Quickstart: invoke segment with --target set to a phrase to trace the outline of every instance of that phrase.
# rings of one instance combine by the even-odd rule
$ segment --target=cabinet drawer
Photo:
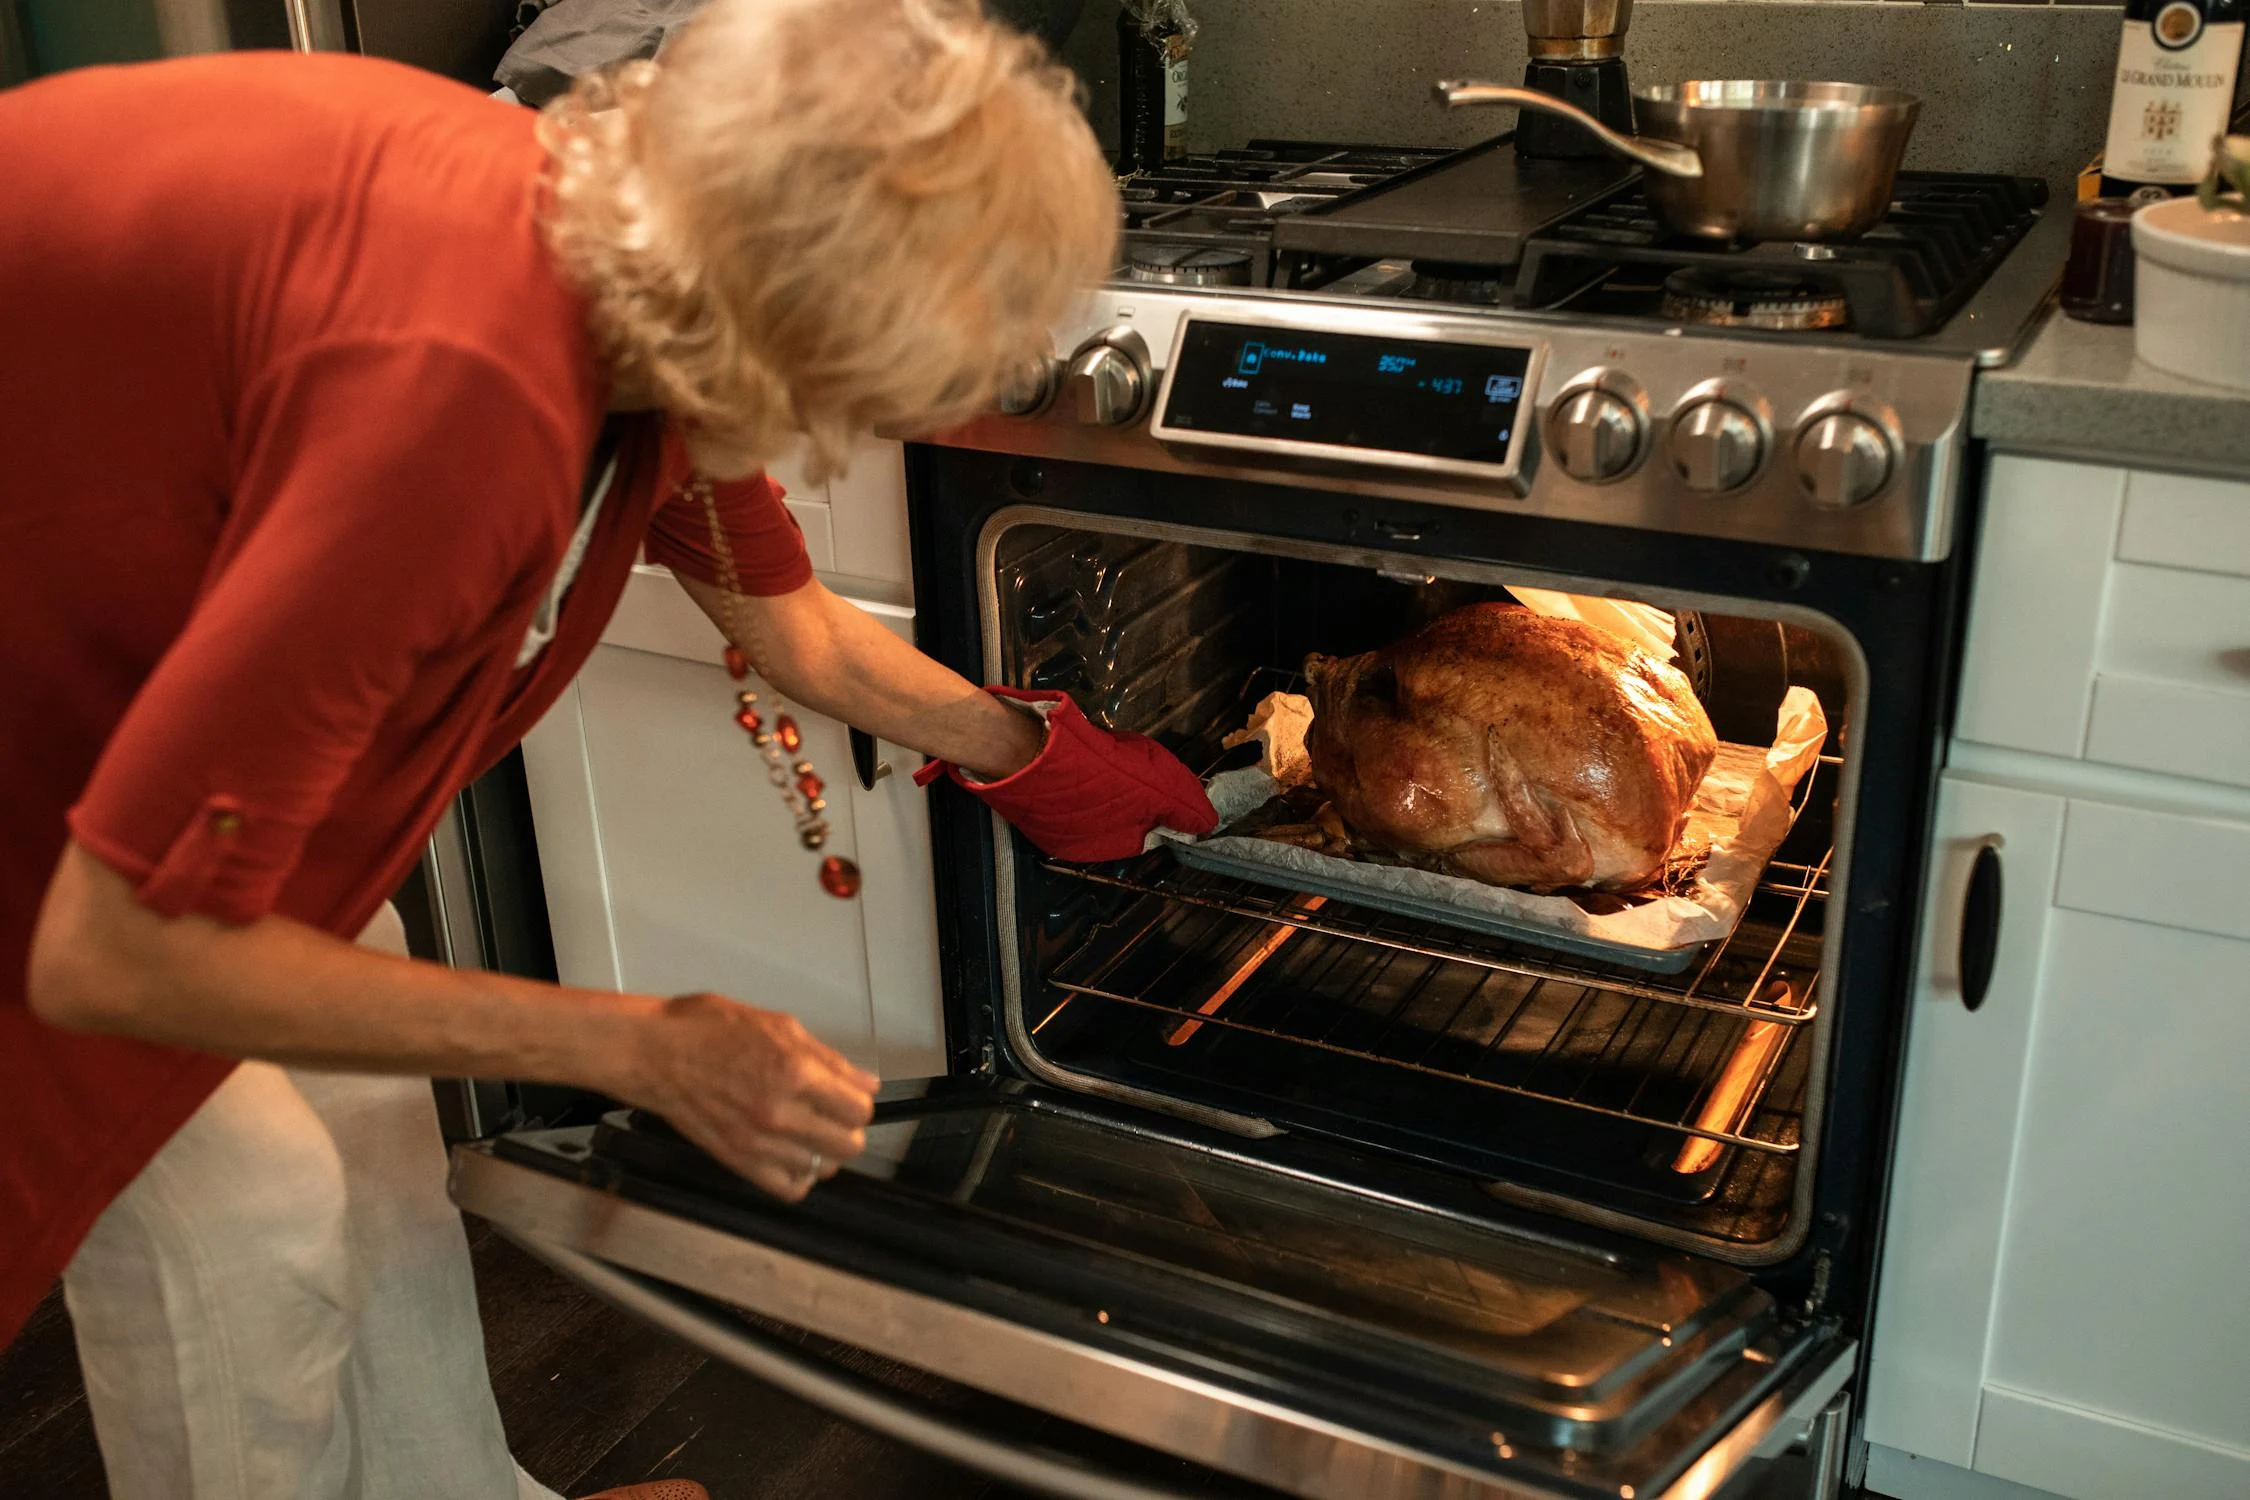
[[[2020,458],[2004,458],[1993,466],[1965,658],[1958,733],[1975,742],[2237,785],[2250,785],[2250,485]]]
[[[2243,893],[2250,874],[2250,823],[2160,813],[2075,798],[2069,804],[2054,896],[2058,906],[2113,917],[2187,929],[2250,941],[2250,902]]]
[[[2130,474],[2116,556],[2125,560],[2250,578],[2250,486],[2235,481],[2153,473]]]

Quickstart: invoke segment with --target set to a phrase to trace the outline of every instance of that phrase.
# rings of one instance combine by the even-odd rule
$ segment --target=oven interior
[[[1821,976],[1852,693],[1848,643],[1802,623],[1681,608],[1673,611],[1676,655],[1724,741],[1767,745],[1784,691],[1803,685],[1820,696],[1830,729],[1819,763],[1798,789],[1796,818],[1735,931],[1671,975],[1578,957],[1187,868],[1163,852],[1094,868],[1041,860],[1020,843],[1012,863],[1017,950],[1009,1029],[1027,1067],[1053,1081],[1235,1126],[1329,1137],[1468,1178],[1496,1198],[1644,1231],[1746,1263],[1780,1258],[1796,1242],[1825,1032]],[[1255,751],[1219,745],[1266,692],[1293,687],[1304,656],[1373,650],[1461,603],[1509,597],[1504,587],[1126,531],[1015,522],[995,535],[987,584],[1001,681],[1069,693],[1098,724],[1150,734],[1201,770],[1248,762]]]

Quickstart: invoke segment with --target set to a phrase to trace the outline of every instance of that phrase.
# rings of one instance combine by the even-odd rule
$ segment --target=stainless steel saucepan
[[[1634,91],[1635,113],[1642,135],[1626,137],[1582,110],[1535,90],[1489,83],[1439,83],[1436,96],[1450,107],[1506,104],[1572,118],[1614,151],[1646,167],[1644,187],[1659,218],[1674,231],[1702,237],[1808,241],[1849,238],[1874,227],[1889,205],[1897,171],[1919,110],[1919,99],[1903,91],[1840,82],[1693,81]]]

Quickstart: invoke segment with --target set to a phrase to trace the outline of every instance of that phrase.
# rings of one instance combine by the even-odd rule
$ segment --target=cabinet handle
[[[1963,1004],[1972,1014],[1982,1006],[1988,992],[1996,962],[2003,907],[2002,839],[1996,834],[1985,838],[1974,857],[1963,901],[1959,947],[1959,976]]]
[[[877,782],[891,774],[892,769],[888,762],[877,760],[878,746],[873,736],[853,726],[849,731],[849,741],[854,770],[863,790],[872,791]]]

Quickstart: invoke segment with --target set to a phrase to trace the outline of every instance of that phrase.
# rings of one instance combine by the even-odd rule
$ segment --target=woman
[[[761,464],[803,440],[818,468],[870,426],[926,431],[979,410],[1111,251],[1115,189],[1058,70],[962,0],[715,0],[655,67],[589,83],[538,120],[426,75],[362,59],[243,55],[69,75],[0,95],[0,440],[0,890],[0,1340],[62,1271],[113,1495],[438,1497],[542,1493],[508,1459],[488,1391],[458,1218],[446,1203],[426,1074],[550,1079],[654,1108],[751,1182],[792,1199],[861,1148],[874,1082],[787,1019],[731,1000],[581,992],[405,961],[386,904],[446,801],[535,721],[591,650],[638,550],[667,565],[771,685],[797,701],[934,756],[1050,851],[1083,858],[1129,853],[1157,822],[1207,829],[1213,816],[1193,776],[1146,740],[1101,734],[1064,704],[1011,705],[919,656],[821,590]]]

